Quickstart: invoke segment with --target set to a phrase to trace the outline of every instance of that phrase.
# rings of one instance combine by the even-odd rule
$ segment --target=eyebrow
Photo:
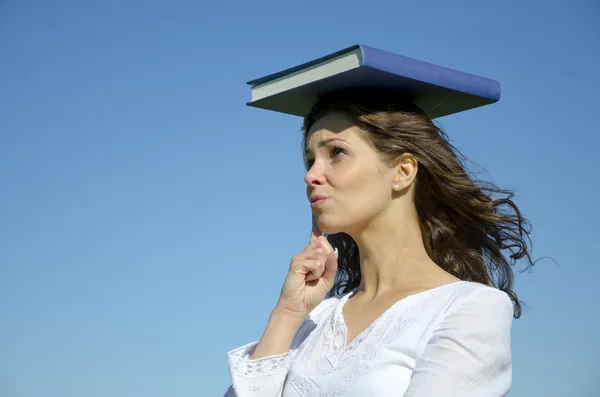
[[[320,148],[329,144],[333,141],[334,141],[338,140],[348,144],[349,143],[345,140],[337,137],[332,137],[334,138],[325,139],[319,142],[319,143],[316,148]],[[305,151],[305,156],[311,152],[311,150],[307,147]]]

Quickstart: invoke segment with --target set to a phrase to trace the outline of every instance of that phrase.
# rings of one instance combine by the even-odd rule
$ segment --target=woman
[[[520,315],[520,303],[512,287],[512,262],[523,257],[531,263],[526,242],[527,224],[506,192],[473,180],[460,162],[456,151],[448,142],[444,133],[416,106],[391,100],[386,94],[354,90],[328,96],[317,103],[303,123],[307,195],[313,214],[313,227],[307,247],[293,257],[280,296],[260,340],[229,352],[229,367],[233,382],[225,395],[242,397],[353,396],[441,397],[458,396],[496,397],[506,395],[511,385],[511,320]],[[491,198],[492,193],[506,196]]]

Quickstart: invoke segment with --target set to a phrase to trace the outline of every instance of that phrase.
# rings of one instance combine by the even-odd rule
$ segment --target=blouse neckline
[[[359,290],[356,288],[342,296],[336,306],[332,320],[334,339],[334,353],[341,355],[353,350],[365,339],[373,329],[387,317],[388,317],[400,307],[409,303],[414,300],[418,300],[431,294],[442,290],[448,287],[463,284],[469,282],[464,280],[460,280],[408,295],[396,301],[388,308],[367,327],[348,343],[347,336],[348,331],[345,320],[343,316],[343,309],[348,300]]]

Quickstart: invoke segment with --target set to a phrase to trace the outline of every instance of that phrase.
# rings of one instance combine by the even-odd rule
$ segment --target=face
[[[329,113],[317,121],[308,133],[306,160],[308,169],[305,178],[307,193],[312,209],[318,220],[320,231],[331,234],[342,232],[350,233],[363,227],[372,219],[383,212],[390,206],[391,202],[396,170],[382,162],[375,150],[368,145],[361,132],[346,115],[338,113]]]

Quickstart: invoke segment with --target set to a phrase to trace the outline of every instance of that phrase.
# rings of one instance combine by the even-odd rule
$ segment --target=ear
[[[392,188],[395,191],[401,191],[411,186],[416,177],[418,169],[418,162],[416,158],[410,154],[403,154],[396,164],[395,169]]]

